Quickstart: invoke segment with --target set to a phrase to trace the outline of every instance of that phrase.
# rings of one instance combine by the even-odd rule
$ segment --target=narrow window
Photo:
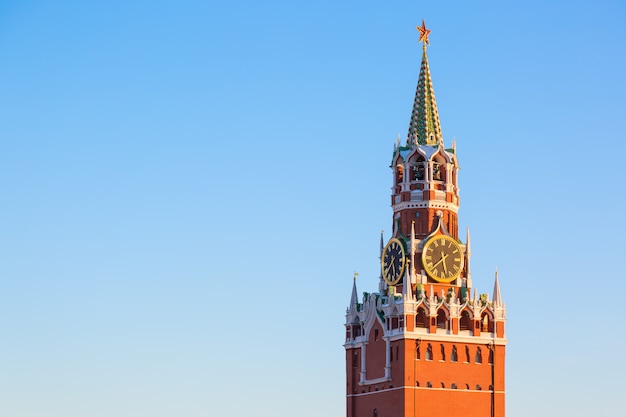
[[[399,360],[399,346],[396,346],[396,361]]]
[[[451,362],[458,362],[458,358],[457,349],[455,345],[453,345],[451,355]]]
[[[444,361],[446,360],[445,348],[443,344],[440,345],[441,356],[441,360]]]
[[[419,360],[421,359],[421,353],[419,345],[416,349],[416,359]]]
[[[432,387],[432,384],[429,380],[426,384],[427,387],[430,388]]]
[[[375,328],[374,331],[374,340],[377,341],[378,341],[378,337],[379,333],[378,328]]]
[[[475,359],[475,363],[477,364],[481,364],[482,362],[482,356],[481,349],[479,346],[476,351]]]
[[[441,384],[441,388],[445,388],[445,385],[442,381]]]
[[[416,386],[419,387],[420,386],[419,381],[416,380]]]
[[[432,348],[431,344],[429,344],[427,345],[426,354],[426,360],[432,360],[433,353],[432,352]]]
[[[468,346],[466,346],[465,349],[466,358],[465,362],[468,363],[470,362],[470,350]]]
[[[373,411],[373,417],[378,417],[378,411],[379,410],[375,409]]]
[[[452,383],[451,386],[452,389],[457,389],[457,385],[454,383]]]
[[[493,365],[493,359],[494,361],[493,352],[494,354],[493,350],[490,349],[489,352],[488,359],[488,363],[492,365]]]
[[[482,390],[481,386],[478,384],[476,386],[476,390]]]

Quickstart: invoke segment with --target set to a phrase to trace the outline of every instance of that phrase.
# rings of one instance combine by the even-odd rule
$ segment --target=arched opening
[[[399,163],[396,167],[396,185],[398,185],[402,183],[403,181],[403,166],[400,164]]]
[[[432,163],[433,168],[432,179],[435,181],[439,181],[446,182],[446,160],[441,154],[437,154],[433,159],[433,165]]]
[[[493,320],[490,315],[486,312],[482,314],[481,321],[482,325],[481,327],[481,331],[484,332],[493,332]]]
[[[482,362],[482,355],[481,348],[479,347],[477,347],[475,358],[475,363],[477,364],[481,364]]]
[[[461,330],[471,330],[471,320],[470,313],[466,310],[464,310],[461,315],[459,323],[460,329]]]
[[[465,355],[466,357],[465,362],[468,363],[470,362],[470,350],[468,346],[465,346]]]
[[[458,356],[457,349],[455,345],[453,345],[451,355],[451,362],[458,362]]]
[[[410,178],[414,181],[423,181],[425,178],[425,160],[423,156],[419,155],[413,162],[412,160],[412,178]]]
[[[437,314],[437,328],[446,329],[448,328],[448,322],[445,311],[442,309],[440,309]]]
[[[432,360],[433,358],[432,346],[430,343],[427,345],[426,354],[426,360]]]
[[[442,344],[440,344],[441,360],[444,361],[446,360],[445,346]]]
[[[428,320],[425,309],[421,308],[419,308],[415,318],[415,327],[420,328],[427,328],[428,326]]]
[[[494,353],[492,349],[489,350],[488,359],[488,364],[489,364],[493,365],[494,361],[493,363],[494,357]]]

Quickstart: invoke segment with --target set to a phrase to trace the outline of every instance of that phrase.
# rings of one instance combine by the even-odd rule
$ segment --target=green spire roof
[[[438,113],[426,51],[427,38],[423,45],[423,53],[418,83],[411,118],[408,135],[408,140],[423,145],[437,145],[442,139],[442,135]]]

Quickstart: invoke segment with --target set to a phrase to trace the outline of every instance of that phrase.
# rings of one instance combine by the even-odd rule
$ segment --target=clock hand
[[[390,270],[394,264],[395,259],[395,255],[394,257],[391,257],[391,259],[388,266],[387,266],[385,270],[385,273],[387,276]]]
[[[448,275],[447,268],[445,260],[448,256],[443,252],[441,252],[442,258],[442,263],[445,276],[446,275]]]
[[[442,252],[442,258],[434,264],[433,263],[432,268],[434,268],[444,261],[445,259]]]

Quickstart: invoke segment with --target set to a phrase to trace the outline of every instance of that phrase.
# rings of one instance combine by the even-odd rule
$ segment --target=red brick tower
[[[492,295],[471,293],[472,285],[470,270],[470,239],[468,230],[465,244],[459,241],[457,215],[459,207],[458,166],[455,143],[450,149],[444,146],[426,52],[429,31],[423,23],[418,27],[423,45],[422,62],[407,140],[403,147],[399,142],[394,146],[392,161],[393,179],[391,202],[393,210],[393,234],[385,246],[381,235],[381,271],[378,293],[363,293],[363,299],[359,301],[355,282],[346,316],[346,339],[347,417],[505,417],[504,367],[505,363],[505,307],[500,294],[497,271]]]

